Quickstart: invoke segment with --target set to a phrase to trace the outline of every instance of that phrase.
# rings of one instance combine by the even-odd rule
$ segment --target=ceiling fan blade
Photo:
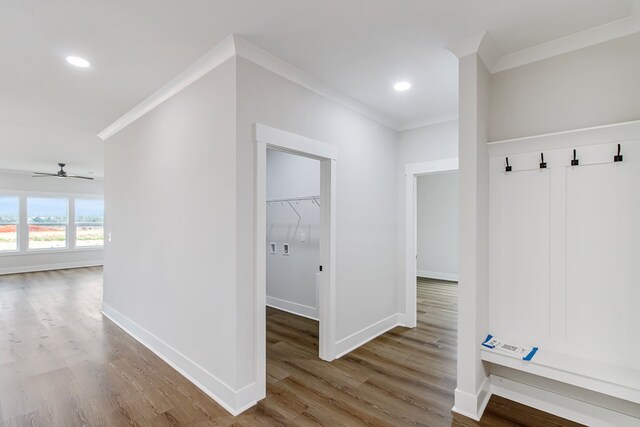
[[[81,176],[71,175],[67,175],[67,178],[83,179],[88,180],[94,180],[94,178],[92,177]]]
[[[38,172],[32,172],[37,175],[33,175],[32,177],[44,177],[57,176],[57,174],[46,173]]]

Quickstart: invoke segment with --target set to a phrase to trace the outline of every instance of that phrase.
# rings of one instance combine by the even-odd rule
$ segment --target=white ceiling
[[[102,174],[102,144],[95,135],[231,33],[238,35],[390,117],[405,123],[433,116],[455,115],[457,108],[457,59],[444,48],[453,42],[487,30],[501,56],[631,15],[633,0],[352,0],[47,0],[1,0],[0,15],[0,169],[52,171],[59,160],[68,163],[68,172]],[[85,57],[93,63],[90,69],[75,69],[63,60],[68,54]],[[412,90],[401,93],[393,92],[392,83],[405,79],[413,82]]]

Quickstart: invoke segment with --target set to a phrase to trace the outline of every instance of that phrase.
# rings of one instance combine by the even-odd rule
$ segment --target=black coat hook
[[[573,149],[573,159],[571,161],[571,166],[578,166],[579,164],[579,159],[578,161],[577,156],[576,149]]]
[[[545,154],[541,153],[541,159],[540,168],[542,169],[547,168],[547,164],[544,160],[544,155]]]
[[[512,170],[512,166],[509,165],[509,161],[508,157],[506,157],[506,161],[505,172],[511,172]]]
[[[622,162],[623,160],[623,156],[621,153],[621,144],[618,144],[617,146],[618,150],[617,151],[617,155],[614,156],[614,162]]]

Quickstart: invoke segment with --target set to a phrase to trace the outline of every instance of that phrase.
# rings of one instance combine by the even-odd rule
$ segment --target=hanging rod
[[[311,201],[316,200],[316,201],[320,199],[320,198],[319,194],[318,196],[313,196],[297,197],[291,198],[273,199],[267,200],[267,203],[283,202],[304,201]]]
[[[288,198],[267,200],[266,202],[267,204],[278,203],[282,204],[287,203],[289,206],[295,213],[298,217],[298,224],[302,218],[299,212],[294,206],[291,202],[298,204],[302,201],[310,201],[320,207],[320,201],[319,203],[320,196],[305,196],[307,197],[302,197]]]
[[[292,202],[311,201],[319,205],[320,196],[316,196],[312,196],[298,197],[291,198],[275,199],[267,200],[266,203],[283,203]]]

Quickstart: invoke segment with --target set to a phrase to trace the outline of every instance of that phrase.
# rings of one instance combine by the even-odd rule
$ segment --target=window
[[[5,251],[18,251],[18,235],[19,213],[19,197],[15,196],[0,196],[0,252]]]
[[[67,248],[68,203],[68,199],[58,198],[27,198],[28,246],[29,249],[42,249]]]
[[[75,202],[75,216],[76,238],[75,247],[104,246],[104,201],[95,199],[77,199]]]

